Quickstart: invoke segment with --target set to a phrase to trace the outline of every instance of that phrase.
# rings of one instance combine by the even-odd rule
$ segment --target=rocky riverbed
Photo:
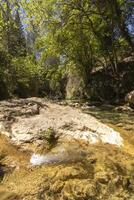
[[[133,200],[134,196],[134,183],[133,179],[134,175],[134,144],[133,129],[125,131],[122,127],[111,124],[106,125],[101,122],[87,113],[84,113],[79,109],[46,101],[47,100],[37,98],[3,101],[0,104],[0,126],[1,130],[0,141],[0,200],[13,200],[17,199],[28,200],[81,200],[79,199],[88,200]]]

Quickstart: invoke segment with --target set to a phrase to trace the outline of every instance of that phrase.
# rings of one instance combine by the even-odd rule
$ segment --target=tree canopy
[[[6,57],[6,69],[8,72],[5,76],[12,76],[16,73],[20,73],[16,71],[15,63],[20,61],[20,56],[23,61],[30,59],[31,67],[30,71],[34,70],[35,76],[44,77],[51,77],[47,73],[51,75],[57,73],[61,76],[68,71],[70,67],[75,66],[75,69],[81,74],[86,86],[90,79],[90,74],[93,68],[100,66],[106,68],[110,65],[115,75],[117,72],[117,65],[124,57],[131,54],[134,49],[134,4],[133,0],[63,0],[0,0],[0,51],[4,53],[8,59]],[[22,64],[23,70],[26,63]],[[35,73],[34,67],[37,69]],[[30,68],[26,67],[27,71]],[[5,69],[3,73],[5,74]]]

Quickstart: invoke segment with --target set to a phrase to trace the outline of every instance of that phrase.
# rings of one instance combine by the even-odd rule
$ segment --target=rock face
[[[74,99],[83,98],[84,84],[82,79],[77,72],[72,72],[74,73],[70,73],[68,76],[68,79],[66,87],[66,99]]]
[[[37,98],[31,98],[29,99],[14,100],[6,101],[2,101],[0,104],[0,132],[7,135],[12,138],[15,142],[21,143],[19,142],[30,142],[34,140],[40,139],[41,135],[45,132],[50,128],[54,130],[61,140],[67,140],[65,139],[72,140],[72,139],[79,140],[83,140],[87,142],[92,143],[100,142],[118,145],[122,145],[123,141],[119,133],[115,131],[111,128],[104,124],[100,122],[96,119],[88,114],[83,113],[80,109],[73,108],[68,106],[62,106],[54,103],[48,102],[43,99]]]
[[[103,102],[116,103],[122,101],[122,100],[128,92],[133,90],[134,88],[134,56],[124,59],[124,61],[120,63],[119,62],[117,68],[118,74],[120,78],[113,76],[113,71],[111,67],[107,67],[107,69],[103,68],[94,69],[91,74],[89,88],[90,99],[93,101],[99,101]]]

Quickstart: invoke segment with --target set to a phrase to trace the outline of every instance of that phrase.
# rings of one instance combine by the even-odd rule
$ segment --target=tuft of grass
[[[41,132],[41,139],[46,140],[44,141],[48,141],[46,142],[51,146],[55,145],[57,142],[58,138],[56,134],[56,131],[52,128],[51,127],[49,128],[45,131]]]

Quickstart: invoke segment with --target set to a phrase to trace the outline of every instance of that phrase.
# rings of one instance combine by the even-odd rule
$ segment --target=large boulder
[[[83,79],[79,74],[77,71],[73,71],[75,72],[71,72],[68,74],[68,78],[66,88],[66,99],[82,99],[84,95],[84,83]]]
[[[30,99],[13,101],[5,102],[1,102],[0,106],[2,109],[0,124],[0,132],[10,136],[15,142],[28,142],[39,139],[45,134],[46,136],[46,131],[50,130],[50,129],[55,131],[58,137],[62,140],[84,140],[85,142],[94,143],[100,142],[118,145],[122,145],[123,141],[119,133],[115,131],[111,128],[104,124],[100,122],[95,118],[88,114],[83,113],[81,110],[67,106],[63,106],[53,103],[42,100],[44,99],[32,98]],[[1,107],[5,105],[4,109]],[[2,108],[5,112],[3,114]]]

